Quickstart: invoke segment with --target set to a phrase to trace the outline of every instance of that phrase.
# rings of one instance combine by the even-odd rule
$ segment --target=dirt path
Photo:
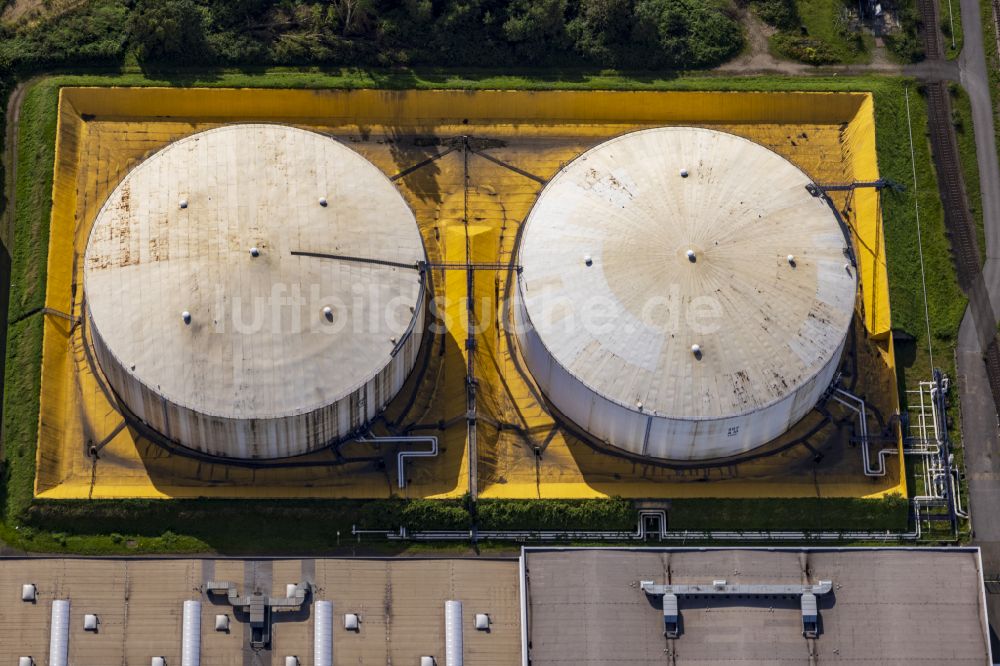
[[[875,72],[885,74],[900,75],[904,73],[904,66],[894,62],[890,59],[884,46],[874,48],[872,62],[867,64],[816,66],[794,61],[777,58],[769,51],[769,39],[777,30],[766,24],[751,12],[744,9],[741,13],[740,19],[745,31],[747,42],[747,49],[736,57],[714,69],[714,72],[747,75],[780,74],[792,76],[806,76],[816,74],[861,74]]]
[[[4,191],[6,199],[0,224],[0,242],[9,252],[12,248],[16,197],[16,182],[18,131],[21,108],[25,92],[37,78],[33,78],[26,81],[19,82],[9,96],[6,114],[6,123],[4,149],[2,157],[4,169]]]
[[[776,32],[775,28],[767,25],[751,12],[743,8],[740,19],[744,27],[747,40],[747,49],[735,58],[718,67],[716,71],[729,72],[766,71],[793,75],[807,73],[814,68],[801,63],[778,59],[770,53],[768,41],[770,36]]]

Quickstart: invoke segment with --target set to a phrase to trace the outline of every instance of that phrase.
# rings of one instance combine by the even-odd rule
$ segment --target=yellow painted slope
[[[82,290],[75,288],[91,222],[105,198],[133,165],[172,140],[226,122],[257,120],[288,122],[328,133],[344,141],[391,175],[458,145],[458,149],[397,181],[418,219],[431,262],[510,263],[518,228],[542,187],[538,182],[461,148],[463,134],[471,137],[473,147],[545,180],[581,152],[607,138],[636,128],[667,124],[709,125],[751,138],[787,157],[821,183],[877,178],[871,96],[860,94],[792,93],[687,93],[229,90],[225,89],[64,89],[61,93],[46,305],[78,319],[84,307]],[[437,434],[441,440],[441,456],[408,462],[406,491],[396,489],[395,450],[351,443],[343,451],[348,456],[382,456],[382,461],[262,471],[199,461],[167,452],[126,427],[93,362],[84,325],[46,314],[36,493],[51,498],[172,497],[383,497],[399,493],[409,497],[457,497],[468,490],[471,468],[483,497],[867,496],[906,490],[897,468],[879,482],[861,477],[859,452],[844,445],[843,434],[812,442],[827,454],[822,465],[813,465],[813,452],[800,446],[751,463],[701,472],[679,472],[634,463],[597,451],[558,425],[525,371],[506,329],[507,270],[476,270],[473,285],[474,351],[466,348],[468,283],[464,271],[434,269],[431,274],[438,306],[429,318],[435,331],[405,389],[374,428],[377,434],[402,431]],[[884,248],[874,195],[860,191],[837,199],[856,235],[862,282],[859,387],[888,414],[896,409]],[[476,381],[476,461],[470,466],[465,377],[470,353]],[[312,456],[317,463],[332,461],[330,452]],[[96,461],[86,454],[91,445],[101,448]]]

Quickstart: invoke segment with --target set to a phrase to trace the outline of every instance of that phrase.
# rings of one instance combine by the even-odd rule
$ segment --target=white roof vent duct
[[[51,618],[50,643],[48,666],[68,666],[68,653],[70,606],[70,600],[54,600],[52,604]]]
[[[183,606],[182,635],[181,660],[181,666],[200,666],[201,620],[201,602],[194,600],[185,600]]]
[[[32,583],[22,584],[21,598],[23,602],[34,602],[37,597],[37,587]]]
[[[333,604],[330,600],[315,601],[314,636],[314,666],[333,666]]]
[[[18,666],[34,666],[34,661],[32,657],[28,656],[19,657]]]
[[[300,666],[300,661],[298,657],[289,655],[285,657],[285,666]]]
[[[165,657],[161,656],[156,656],[151,658],[151,666],[166,666],[166,661]]]
[[[420,661],[420,666],[436,666],[436,662],[433,656],[421,656]]]
[[[479,613],[475,615],[475,626],[477,630],[484,631],[489,631],[491,622],[488,614],[483,613]]]
[[[360,627],[360,620],[358,615],[354,613],[346,613],[344,619],[344,626],[346,630],[351,631],[359,631]]]
[[[221,632],[228,632],[230,624],[229,620],[229,616],[226,614],[217,614],[215,617],[215,630]]]
[[[445,604],[445,666],[463,666],[463,655],[464,651],[462,627],[462,601],[447,600]]]

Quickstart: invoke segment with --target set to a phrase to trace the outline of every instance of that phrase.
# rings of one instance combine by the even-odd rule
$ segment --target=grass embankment
[[[881,175],[905,186],[904,192],[884,191],[882,196],[893,327],[914,336],[915,342],[897,345],[897,362],[901,386],[915,387],[918,381],[930,379],[932,371],[927,343],[933,343],[934,363],[954,377],[954,353],[958,330],[967,302],[958,285],[951,257],[927,134],[926,100],[911,85],[908,96],[913,127],[913,146],[917,175],[916,194],[919,205],[931,338],[927,337],[914,203],[914,190],[905,95],[901,94],[876,97],[877,140]],[[903,92],[901,83],[897,92]]]
[[[12,322],[43,303],[58,88],[65,85],[168,85],[230,87],[671,90],[772,90],[873,91],[875,98],[878,149],[882,176],[907,185],[905,193],[884,192],[883,201],[894,324],[918,338],[899,369],[917,379],[929,376],[916,239],[909,143],[905,121],[904,80],[883,77],[725,78],[692,75],[675,78],[603,73],[551,72],[528,76],[479,72],[431,71],[305,71],[240,71],[105,75],[61,75],[42,79],[27,92],[21,116],[14,262],[11,290]],[[4,419],[3,539],[12,545],[29,550],[96,553],[221,551],[234,553],[315,552],[330,548],[337,531],[366,523],[359,504],[343,501],[303,503],[187,501],[165,502],[32,502],[37,423],[42,317],[35,313],[12,325],[8,346]],[[957,287],[950,260],[934,173],[925,136],[926,114],[922,97],[910,91],[929,299],[936,353],[949,362],[965,301]],[[831,521],[822,528],[869,529],[869,509],[856,513],[856,520],[830,518],[853,515],[848,509],[820,509],[793,501],[782,501],[790,507],[785,513],[766,506],[774,527],[752,527],[749,520],[743,529],[778,529],[783,516],[826,515]],[[689,512],[680,522],[690,529],[724,529],[735,509]],[[493,511],[497,525],[512,526],[518,510]],[[390,524],[370,524],[372,528],[393,529],[404,523],[390,513],[382,515]],[[803,521],[793,520],[780,528],[803,529]],[[549,529],[591,529],[562,523]],[[487,502],[482,502],[481,522],[490,515]],[[729,506],[724,500],[707,500],[717,507]],[[441,527],[457,519],[451,514]]]
[[[4,386],[3,425],[3,474],[2,497],[6,515],[19,515],[28,505],[32,498],[39,403],[43,320],[37,311],[44,306],[56,122],[57,86],[39,85],[33,87],[24,98],[21,109],[16,158],[18,162],[13,230],[14,242],[11,251],[11,277]]]
[[[758,16],[778,31],[769,38],[769,49],[773,55],[792,59],[814,65],[867,63],[871,61],[874,38],[867,32],[856,27],[851,17],[855,7],[845,0],[750,0]]]
[[[938,9],[939,25],[946,59],[953,60],[959,56],[963,45],[964,36],[961,18],[961,6],[959,0],[939,0]]]
[[[796,0],[798,15],[810,38],[820,40],[835,62],[850,64],[866,63],[871,61],[871,46],[873,41],[871,37],[859,31],[850,30],[847,4],[842,0]]]

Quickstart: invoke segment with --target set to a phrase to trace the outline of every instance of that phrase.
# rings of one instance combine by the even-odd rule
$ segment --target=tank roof
[[[173,403],[213,416],[228,418],[267,418],[304,413],[338,400],[371,379],[390,362],[395,345],[409,330],[421,301],[423,246],[412,211],[386,176],[362,156],[337,141],[311,131],[275,124],[236,124],[197,133],[167,146],[134,168],[112,193],[93,224],[85,256],[84,281],[91,323],[115,358],[140,382]]]
[[[782,399],[835,362],[853,315],[857,283],[846,233],[824,199],[806,190],[811,181],[800,169],[767,148],[731,134],[703,128],[667,127],[627,133],[593,148],[567,165],[548,183],[526,221],[520,248],[520,293],[526,313],[552,358],[591,390],[613,402],[644,413],[698,420],[747,414]]]

